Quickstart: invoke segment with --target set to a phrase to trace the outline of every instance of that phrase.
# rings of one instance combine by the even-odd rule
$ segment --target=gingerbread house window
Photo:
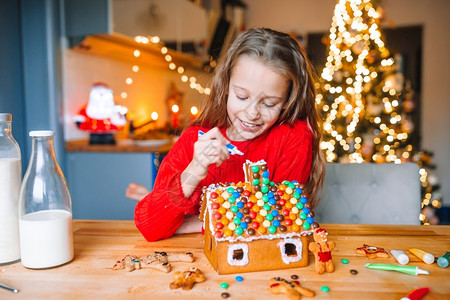
[[[229,246],[228,250],[227,259],[229,264],[233,266],[242,266],[247,265],[249,261],[248,256],[248,245],[246,244],[233,244]]]
[[[296,262],[302,259],[302,243],[300,239],[294,238],[288,238],[279,242],[277,245],[280,249],[283,262],[287,264],[294,262]]]

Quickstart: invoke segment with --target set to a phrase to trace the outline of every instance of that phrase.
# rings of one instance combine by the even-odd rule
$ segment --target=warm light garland
[[[160,47],[160,52],[163,56],[165,60],[168,64],[169,69],[178,73],[182,82],[186,83],[188,77],[185,73],[185,67],[180,65],[178,67],[173,60],[173,58],[169,53],[169,49],[162,44],[159,37],[155,36],[152,37],[136,36],[134,40],[138,43],[145,44],[152,44]],[[190,84],[189,84],[191,88],[197,90],[200,94],[204,94],[209,95],[211,89],[203,87],[200,83],[197,82],[197,78],[194,76],[189,77]],[[139,50],[134,50],[137,51]]]

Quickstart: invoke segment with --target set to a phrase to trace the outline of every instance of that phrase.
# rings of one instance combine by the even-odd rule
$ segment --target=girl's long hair
[[[230,125],[227,114],[227,96],[231,74],[238,58],[244,55],[254,58],[274,71],[288,78],[290,82],[290,88],[288,98],[275,125],[284,123],[292,124],[297,120],[306,120],[313,135],[313,151],[311,173],[304,188],[314,208],[318,202],[318,191],[322,188],[325,171],[325,161],[320,146],[322,131],[322,123],[319,117],[315,101],[315,91],[312,67],[303,50],[296,41],[288,34],[265,28],[255,28],[247,31],[238,36],[230,46],[225,55],[221,57],[215,71],[215,75],[212,81],[211,92],[202,109],[201,113],[194,124],[204,126],[221,127]]]

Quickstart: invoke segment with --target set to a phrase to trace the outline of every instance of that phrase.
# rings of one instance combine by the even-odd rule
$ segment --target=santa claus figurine
[[[104,83],[96,83],[92,86],[88,103],[81,109],[75,119],[78,128],[82,130],[90,132],[90,144],[115,144],[115,140],[113,134],[123,129],[126,123],[126,118],[127,108],[119,105],[115,105],[112,90]]]

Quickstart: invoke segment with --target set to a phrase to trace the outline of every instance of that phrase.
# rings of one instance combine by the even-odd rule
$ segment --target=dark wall
[[[0,113],[13,113],[13,135],[19,144],[22,150],[22,161],[29,156],[26,150],[26,137],[25,130],[26,124],[24,110],[23,87],[22,58],[20,12],[20,8],[19,1],[15,0],[2,0],[0,3],[0,92]]]

